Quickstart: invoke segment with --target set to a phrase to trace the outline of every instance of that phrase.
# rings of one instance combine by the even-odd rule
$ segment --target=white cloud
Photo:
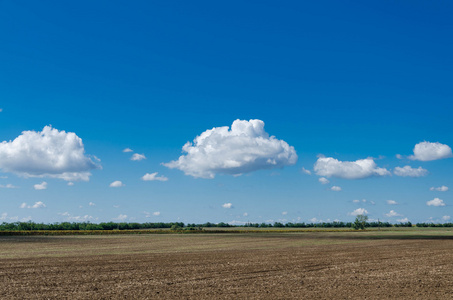
[[[44,208],[47,206],[41,201],[37,201],[39,202],[35,202],[35,204],[30,207],[34,209],[40,208]]]
[[[2,213],[0,216],[0,221],[4,221],[8,220],[13,221],[13,222],[18,220],[19,219],[18,216],[10,217],[9,218],[7,213]],[[27,221],[32,218],[29,217],[26,221]],[[23,220],[22,220],[23,222],[25,221]]]
[[[245,217],[249,216],[248,215],[248,213],[246,212],[242,215]]]
[[[321,221],[322,220],[319,220],[315,217],[308,220],[312,223],[317,223]]]
[[[188,142],[182,148],[185,155],[180,156],[178,160],[162,164],[169,168],[176,168],[182,171],[187,175],[202,178],[214,178],[216,174],[220,173],[234,175],[246,173],[264,169],[281,168],[288,165],[292,165],[296,163],[298,158],[293,146],[288,145],[285,141],[276,139],[274,136],[270,136],[264,129],[264,122],[260,120],[235,120],[232,124],[231,131],[228,126],[220,127],[214,127],[213,129],[207,130],[195,138],[193,143]]]
[[[439,187],[432,187],[431,186],[430,191],[438,191],[445,192],[449,190],[450,189],[446,186],[441,186]]]
[[[427,175],[428,173],[428,171],[427,170],[422,168],[422,167],[417,168],[413,168],[407,165],[408,166],[400,167],[395,167],[394,172],[395,175],[405,177],[422,177]]]
[[[349,214],[354,216],[361,215],[367,215],[368,213],[368,211],[366,209],[362,208],[357,208],[357,209],[350,213]]]
[[[11,172],[26,177],[46,177],[63,179],[68,181],[77,180],[81,180],[88,181],[91,175],[90,170],[100,168],[100,166],[94,163],[89,157],[85,156],[84,146],[81,139],[73,132],[60,131],[49,126],[45,126],[42,131],[38,132],[34,131],[23,131],[22,134],[12,141],[0,143],[0,168],[5,172]]]
[[[386,200],[387,204],[392,205],[397,205],[398,203],[396,201],[392,200],[387,200],[387,202]]]
[[[447,221],[451,219],[451,217],[446,215],[442,217],[442,219],[443,221]]]
[[[332,177],[330,176],[346,179],[359,179],[374,176],[383,176],[390,175],[390,173],[387,169],[378,167],[372,158],[361,159],[354,161],[340,161],[334,158],[330,157],[319,157],[317,161],[314,166],[314,170],[317,175],[321,176]]]
[[[0,188],[4,188],[13,189],[18,187],[11,184],[7,184],[5,185],[0,185]]]
[[[337,186],[332,186],[330,189],[333,191],[340,191],[343,189],[341,187]]]
[[[397,154],[395,155],[397,159],[403,159],[404,158],[401,154]]]
[[[134,153],[131,158],[132,161],[140,161],[146,159],[145,155],[143,154]]]
[[[114,188],[121,187],[125,186],[125,184],[124,184],[120,181],[115,181],[113,182],[108,186],[112,187],[116,187]]]
[[[427,141],[416,144],[413,150],[414,155],[407,157],[412,160],[429,161],[448,158],[453,157],[452,150],[448,145],[443,144],[436,142],[437,143],[425,142]]]
[[[146,173],[141,179],[145,181],[168,181],[168,178],[164,176],[157,176],[158,172],[153,172],[155,173]]]
[[[125,150],[124,148],[122,152],[126,153],[133,152],[133,150],[129,148],[125,148]]]
[[[311,171],[306,169],[303,167],[302,167],[301,171],[306,174],[309,175],[311,175]]]
[[[44,208],[47,206],[41,201],[37,201],[39,202],[36,202],[32,205],[27,205],[27,203],[25,203],[25,202],[20,205],[20,208],[25,209],[23,208],[34,209]]]
[[[161,212],[157,211],[152,213],[154,214],[152,215],[156,216],[160,216]]]
[[[286,211],[282,212],[282,215],[287,215],[288,213],[289,212]]]
[[[227,223],[230,225],[236,226],[239,225],[245,225],[246,223],[247,222],[237,220],[233,220]]]
[[[354,203],[358,203],[363,202],[361,203],[366,203],[367,201],[368,200],[364,199],[361,200],[356,199],[352,201]],[[374,204],[374,202],[372,201],[369,202],[372,204]]]
[[[43,190],[47,189],[47,182],[43,181],[45,182],[43,182],[39,184],[35,184],[34,187],[35,190]]]
[[[393,217],[402,216],[402,215],[393,210],[392,209],[389,213],[385,214],[387,217]]]
[[[225,203],[221,206],[224,208],[225,208],[229,209],[233,207],[232,204],[233,203]]]
[[[113,220],[122,221],[126,220],[128,216],[124,214],[119,214],[121,215],[117,215],[119,216],[113,219]]]
[[[92,202],[88,202],[90,203],[87,205],[91,206],[95,206],[96,204]]]
[[[121,206],[119,205],[113,205],[114,208],[119,208]]]
[[[0,112],[4,111],[2,110],[4,109],[0,108]]]
[[[326,184],[330,183],[330,181],[324,177],[321,177],[317,180],[322,184]]]
[[[407,218],[397,219],[397,221],[401,223],[405,223],[409,222],[409,219],[406,217]]]
[[[69,214],[68,219],[69,221],[80,222],[84,222],[92,220],[94,220],[96,219],[89,215],[79,216],[70,216]]]
[[[427,205],[430,206],[446,206],[446,205],[443,200],[438,198],[433,198],[435,199],[426,202]]]
[[[67,185],[70,186],[74,186],[74,183],[72,182],[68,182]]]

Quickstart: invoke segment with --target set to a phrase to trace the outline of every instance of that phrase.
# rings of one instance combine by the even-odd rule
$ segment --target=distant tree
[[[363,230],[365,229],[368,218],[368,216],[364,215],[357,215],[355,220],[352,226],[355,230]]]

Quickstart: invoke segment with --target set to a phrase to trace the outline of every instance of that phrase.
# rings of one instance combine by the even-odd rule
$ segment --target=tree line
[[[177,222],[136,223],[118,222],[102,222],[97,224],[89,222],[73,222],[51,223],[49,224],[30,222],[14,222],[10,223],[4,222],[0,225],[0,231],[29,230],[126,230],[149,229],[175,229],[198,230],[203,228],[218,227],[236,227],[259,228],[355,228],[355,222],[346,222],[338,221],[330,222],[308,223],[303,222],[299,223],[288,222],[286,223],[279,222],[269,223],[247,223],[243,225],[234,225],[222,222],[218,223],[205,222],[201,224]],[[387,227],[411,227],[414,225],[410,222],[393,224],[388,222],[376,222],[364,222],[363,225],[368,228]],[[414,226],[421,227],[453,227],[453,223],[433,224],[435,223],[418,223]]]

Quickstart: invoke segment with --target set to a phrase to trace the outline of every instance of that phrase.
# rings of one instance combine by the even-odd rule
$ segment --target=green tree
[[[364,230],[366,225],[367,219],[368,221],[368,216],[364,215],[357,215],[355,220],[352,226],[355,230]]]

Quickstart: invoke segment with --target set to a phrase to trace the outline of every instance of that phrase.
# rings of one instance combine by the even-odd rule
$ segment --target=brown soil
[[[448,237],[408,239],[396,236],[388,239],[364,237],[357,235],[317,234],[271,234],[175,235],[60,237],[0,237],[0,299],[7,299],[453,299],[453,239]]]

